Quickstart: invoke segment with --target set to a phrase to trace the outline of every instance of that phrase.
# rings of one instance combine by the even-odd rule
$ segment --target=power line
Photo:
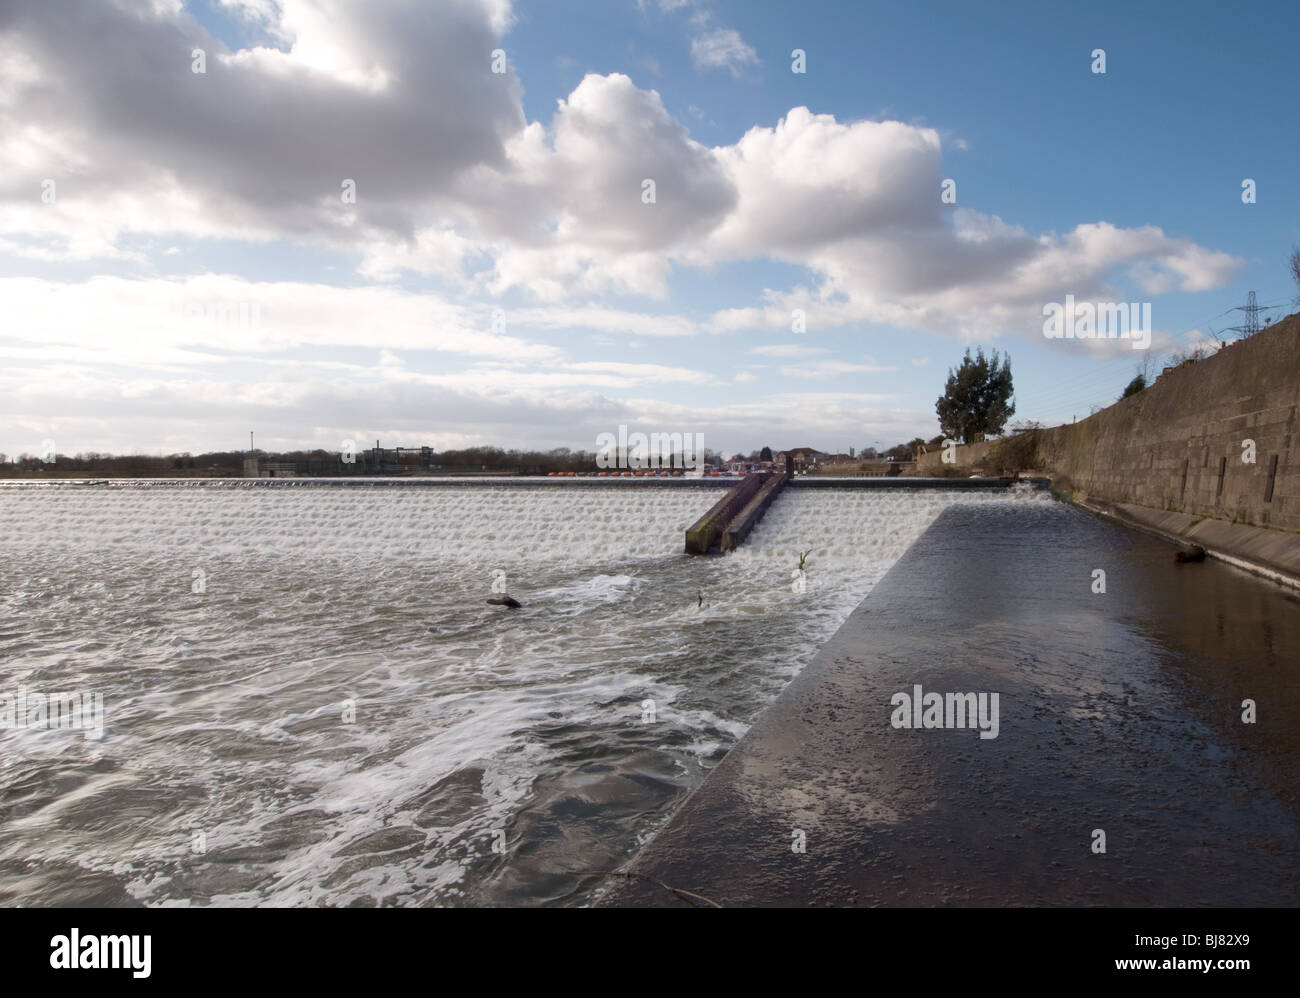
[[[1031,391],[1028,395],[1016,394],[1017,409],[1035,408],[1047,411],[1073,411],[1076,415],[1080,408],[1090,410],[1097,402],[1100,386],[1119,374],[1112,368],[1098,370],[1066,380],[1050,390]],[[1186,346],[1189,342],[1186,337],[1217,319],[1234,311],[1243,311],[1255,304],[1254,316],[1257,324],[1259,312],[1289,305],[1288,299],[1269,305],[1258,305],[1255,301],[1255,295],[1252,291],[1247,306],[1230,307],[1217,315],[1175,334],[1171,334],[1171,339],[1177,347]],[[1121,358],[1108,358],[1104,363],[1117,366]],[[1111,404],[1109,391],[1104,404]]]
[[[1244,311],[1245,319],[1242,325],[1228,328],[1226,331],[1238,333],[1238,338],[1247,338],[1256,334],[1260,331],[1261,327],[1258,314],[1263,310],[1257,303],[1256,292],[1252,289],[1248,294],[1247,305],[1237,307],[1232,311]]]

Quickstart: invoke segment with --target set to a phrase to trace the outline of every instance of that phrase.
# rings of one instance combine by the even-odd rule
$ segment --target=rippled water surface
[[[13,487],[0,489],[0,693],[89,691],[104,694],[105,727],[99,740],[68,730],[0,730],[0,904],[391,905],[582,904],[644,842],[945,506],[955,502],[1046,502],[1044,493],[786,490],[741,550],[721,558],[682,555],[683,530],[722,495],[715,488],[563,487],[303,488]],[[486,605],[499,571],[522,610]],[[791,591],[799,550],[809,550],[806,593]]]

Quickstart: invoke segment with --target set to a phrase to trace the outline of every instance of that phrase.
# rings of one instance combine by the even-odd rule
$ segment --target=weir
[[[685,532],[685,552],[689,554],[706,554],[715,549],[725,553],[736,549],[757,524],[783,488],[803,488],[871,490],[960,490],[981,491],[1010,488],[1015,482],[1008,478],[899,478],[863,477],[848,478],[796,476],[788,472],[781,474],[761,473],[747,477],[731,489]],[[1046,488],[1046,479],[1024,479],[1026,487]]]

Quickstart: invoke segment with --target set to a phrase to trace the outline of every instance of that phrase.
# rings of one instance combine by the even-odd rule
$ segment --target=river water
[[[0,729],[0,903],[14,905],[582,905],[649,838],[938,514],[951,503],[1049,503],[1044,493],[787,489],[739,552],[699,559],[682,554],[683,531],[722,494],[702,487],[538,486],[240,488],[236,482],[198,486],[11,486],[0,488],[0,696],[84,692],[104,697],[103,736],[39,726]],[[516,610],[486,604],[495,580],[525,605]],[[795,592],[798,552],[809,550],[805,592]]]

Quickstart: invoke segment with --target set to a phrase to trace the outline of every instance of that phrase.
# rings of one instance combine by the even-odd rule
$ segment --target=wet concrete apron
[[[662,885],[697,893],[721,905],[1122,905],[1126,906],[1295,905],[1300,899],[1300,665],[1300,598],[1223,564],[1177,565],[1169,544],[1061,504],[954,506],[939,517],[628,868],[600,903],[608,905],[700,905]],[[900,728],[891,698],[919,686],[927,693],[999,693],[998,737],[981,739],[978,728]],[[1245,699],[1255,701],[1256,723],[1242,722]],[[1105,572],[1105,593],[1097,593],[1097,569]]]

